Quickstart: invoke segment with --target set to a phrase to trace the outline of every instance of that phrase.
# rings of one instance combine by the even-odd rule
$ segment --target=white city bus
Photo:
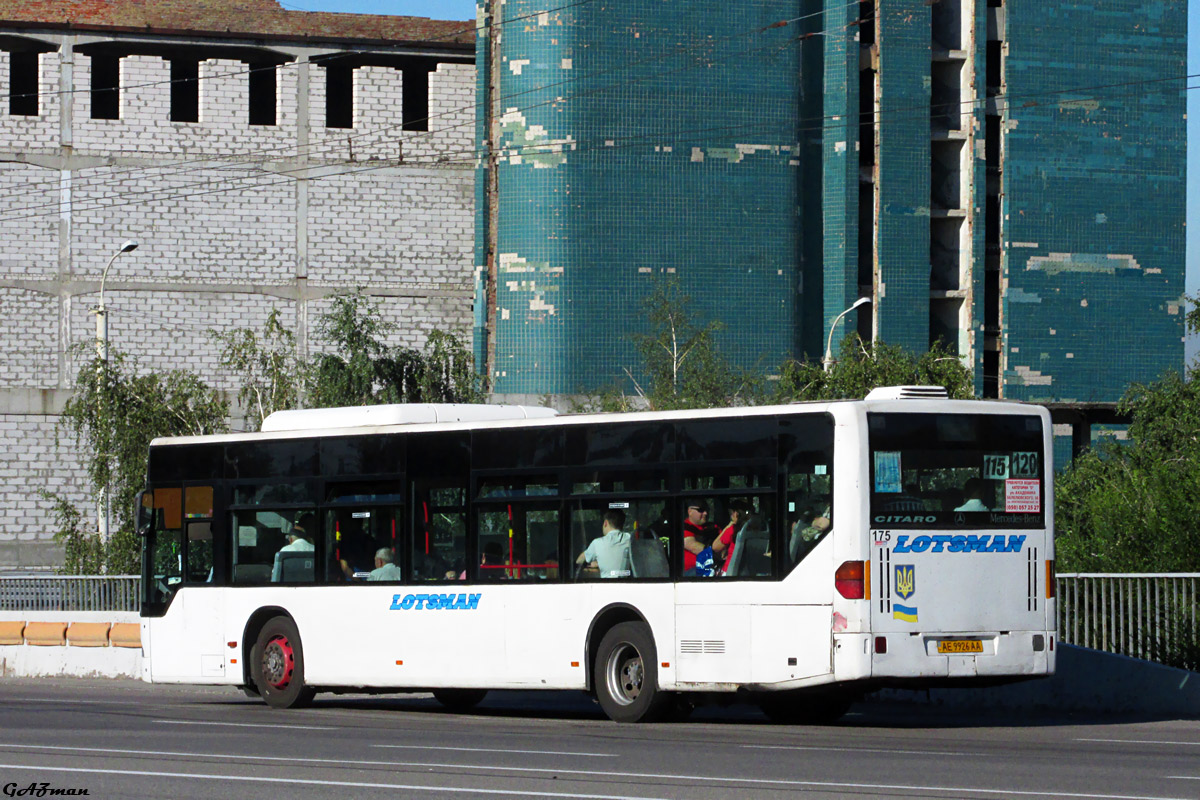
[[[269,417],[262,433],[155,440],[140,515],[144,547],[142,627],[145,679],[156,682],[235,685],[277,707],[302,706],[320,691],[430,691],[449,707],[469,708],[491,689],[578,689],[590,691],[613,720],[656,719],[683,701],[735,699],[758,703],[773,719],[832,720],[868,688],[995,684],[1054,672],[1054,634],[1051,427],[1047,410],[1018,403],[946,400],[922,389],[873,391],[867,400],[697,411],[556,416],[547,409],[494,406],[400,406],[284,412]],[[685,548],[683,521],[702,508],[720,529],[736,508],[723,571],[698,577]],[[576,565],[616,511],[605,573]],[[707,543],[718,531],[701,523],[686,544]]]

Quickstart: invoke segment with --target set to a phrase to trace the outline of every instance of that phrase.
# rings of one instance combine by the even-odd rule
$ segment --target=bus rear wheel
[[[598,649],[594,665],[593,682],[599,703],[607,716],[617,722],[650,722],[660,719],[670,707],[671,696],[659,690],[657,680],[657,657],[655,644],[650,630],[644,623],[624,622],[616,625],[605,634]]]
[[[433,691],[434,697],[448,710],[456,712],[465,712],[477,706],[486,696],[488,690],[472,689],[439,689]]]
[[[254,682],[260,695],[268,705],[277,708],[295,708],[308,706],[315,695],[315,690],[304,685],[304,659],[300,637],[294,622],[288,617],[274,617],[265,624],[259,634],[252,652],[252,666]]]

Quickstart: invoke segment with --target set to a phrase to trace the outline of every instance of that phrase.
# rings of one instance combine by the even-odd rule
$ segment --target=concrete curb
[[[24,623],[24,643],[0,645],[0,677],[50,677],[131,678],[140,680],[142,676],[142,653],[140,645],[130,647],[130,640],[138,630],[139,618],[137,612],[52,612],[24,611],[20,612],[0,612],[5,622]],[[113,630],[120,632],[115,644],[109,638]]]

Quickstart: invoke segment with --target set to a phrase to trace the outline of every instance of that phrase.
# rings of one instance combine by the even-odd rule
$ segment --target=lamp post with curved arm
[[[108,261],[102,273],[99,291],[99,301],[95,312],[97,317],[96,328],[96,348],[98,358],[105,363],[108,359],[108,340],[107,317],[104,295],[104,287],[108,271],[119,256],[137,249],[140,243],[135,240],[126,240]],[[107,543],[111,534],[111,496],[109,486],[105,485],[98,503],[98,514],[101,539]]]
[[[834,362],[832,355],[832,339],[838,324],[847,314],[863,305],[871,302],[871,298],[867,297],[861,297],[836,317],[830,327],[827,343],[827,347],[822,362],[825,371],[829,373]]]
[[[97,316],[96,336],[97,340],[97,355],[102,361],[107,361],[108,355],[107,317],[104,296],[104,287],[108,271],[119,256],[137,249],[140,243],[135,240],[127,240],[121,246],[119,250],[112,255],[103,271],[99,289],[99,302],[95,312]]]

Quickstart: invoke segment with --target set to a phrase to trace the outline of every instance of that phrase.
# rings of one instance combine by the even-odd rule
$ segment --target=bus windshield
[[[868,413],[871,479],[870,507],[872,524],[900,528],[1044,528],[1046,468],[1042,457],[1044,446],[1041,418],[1029,415]]]

